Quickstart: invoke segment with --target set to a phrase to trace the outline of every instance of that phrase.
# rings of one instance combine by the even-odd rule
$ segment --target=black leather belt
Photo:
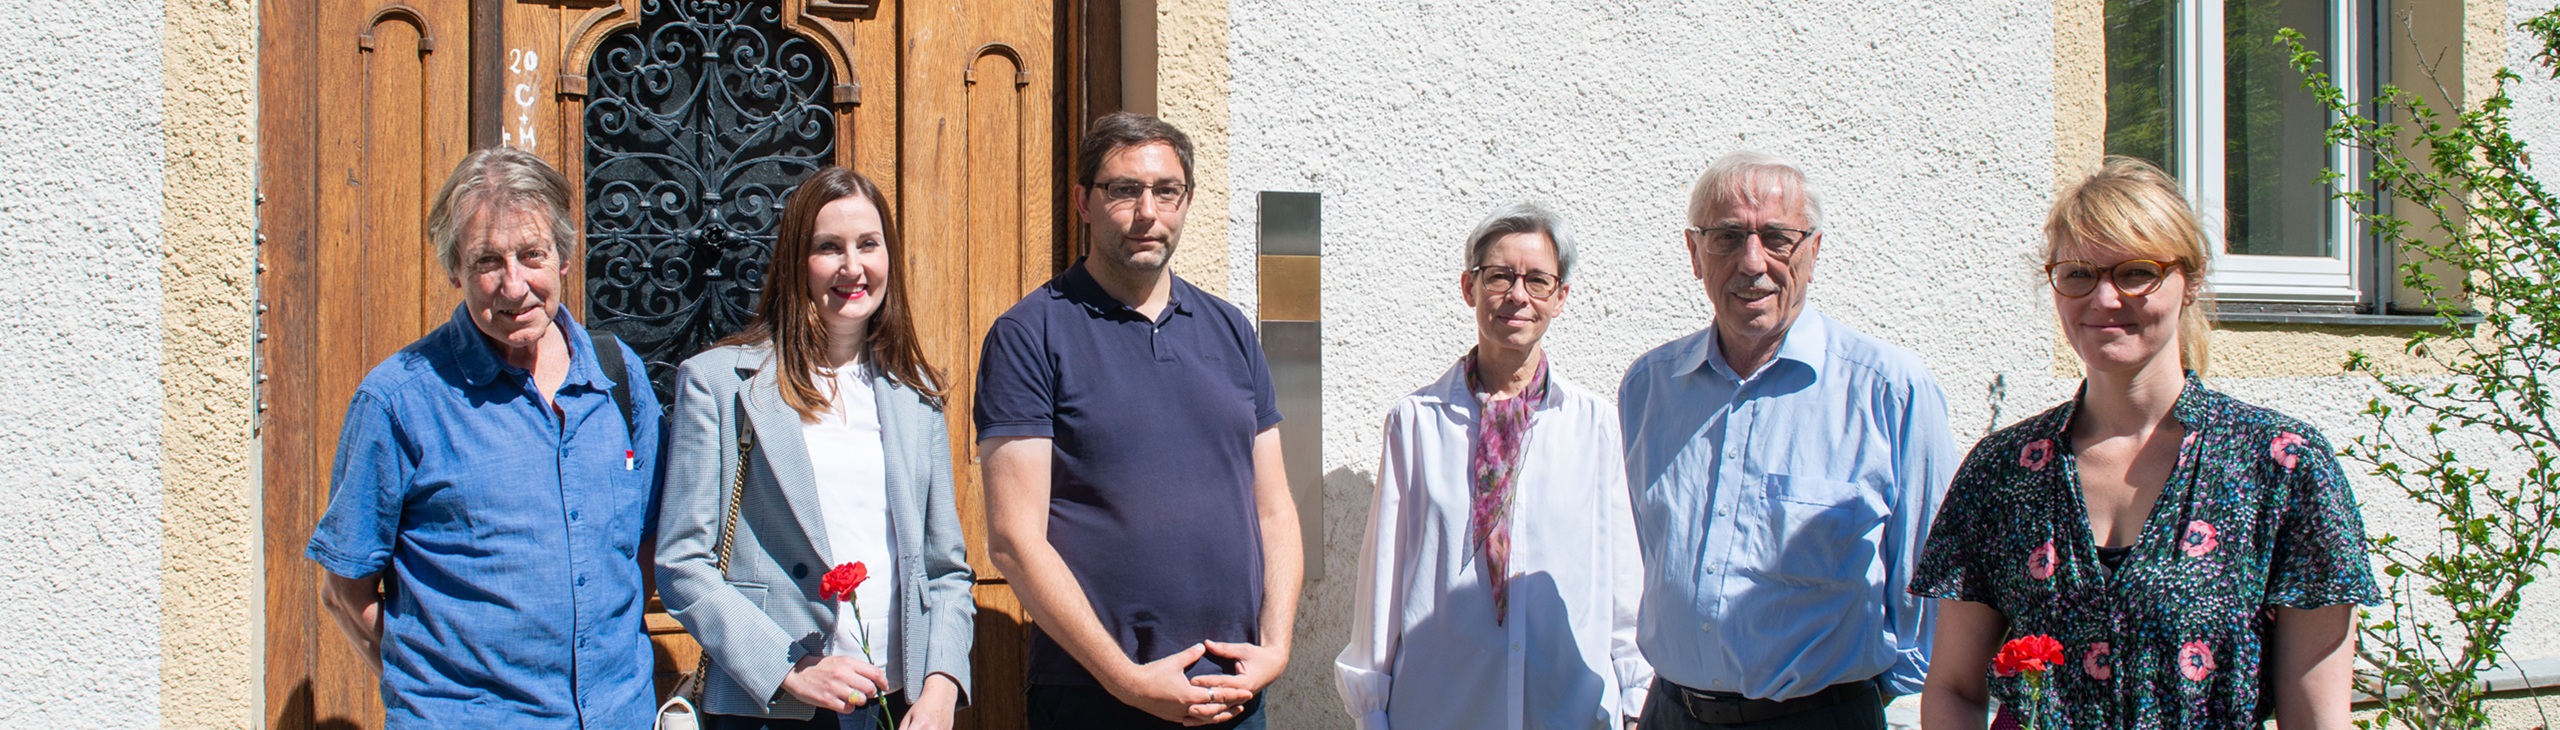
[[[1832,685],[1810,695],[1784,700],[1773,700],[1750,698],[1734,693],[1697,690],[1656,678],[1660,688],[1669,690],[1680,706],[1699,722],[1718,725],[1728,725],[1761,722],[1855,701],[1882,704],[1882,696],[1873,680],[1853,681]]]

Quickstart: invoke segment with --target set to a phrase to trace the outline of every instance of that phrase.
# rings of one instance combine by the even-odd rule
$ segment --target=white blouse
[[[867,366],[839,368],[832,384],[822,379],[817,386],[829,394],[832,408],[815,423],[803,423],[803,439],[810,459],[831,561],[827,567],[858,561],[865,564],[869,576],[854,593],[863,621],[854,622],[855,611],[841,608],[827,651],[829,655],[862,657],[862,633],[868,631],[871,656],[863,661],[877,665],[889,681],[883,692],[899,690],[897,578],[893,528],[886,489],[883,432]]]
[[[1336,658],[1337,685],[1349,712],[1363,730],[1394,728],[1610,729],[1641,710],[1653,673],[1636,646],[1636,621],[1642,578],[1615,410],[1609,403],[1549,372],[1547,399],[1533,415],[1513,494],[1507,616],[1496,625],[1491,589],[1467,540],[1472,493],[1469,455],[1482,410],[1461,366],[1453,366],[1439,381],[1404,398],[1389,412],[1372,516],[1363,549],[1351,643]]]

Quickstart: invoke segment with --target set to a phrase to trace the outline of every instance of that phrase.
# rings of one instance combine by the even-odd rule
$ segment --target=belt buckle
[[[1685,687],[1679,687],[1684,705],[1694,719],[1704,723],[1721,725],[1740,724],[1751,721],[1744,710],[1745,703],[1751,702],[1749,698],[1730,700],[1709,696],[1701,691]]]

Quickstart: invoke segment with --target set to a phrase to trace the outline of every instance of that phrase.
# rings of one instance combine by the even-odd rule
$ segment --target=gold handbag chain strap
[[[738,459],[725,521],[715,547],[715,567],[724,579],[728,577],[728,566],[733,547],[750,455],[753,445],[754,437],[752,425],[742,417],[739,422]]]
[[[728,566],[734,543],[754,436],[751,422],[741,413],[738,422],[738,457],[725,520],[715,545],[715,568],[725,582],[728,576]],[[694,697],[690,700],[700,707],[712,674],[713,657],[705,647],[700,653],[695,672],[698,680],[694,686]]]

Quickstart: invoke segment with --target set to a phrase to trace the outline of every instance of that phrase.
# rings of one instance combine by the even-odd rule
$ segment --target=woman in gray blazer
[[[702,645],[712,663],[701,708],[711,728],[866,727],[884,707],[908,730],[946,729],[967,694],[975,607],[954,496],[941,376],[924,359],[901,289],[905,273],[887,203],[871,180],[832,166],[815,173],[787,199],[755,319],[746,329],[682,364],[669,429],[655,581],[667,608]],[[827,575],[849,572],[858,562],[870,577],[847,597]],[[716,547],[725,531],[731,541],[724,570]]]

